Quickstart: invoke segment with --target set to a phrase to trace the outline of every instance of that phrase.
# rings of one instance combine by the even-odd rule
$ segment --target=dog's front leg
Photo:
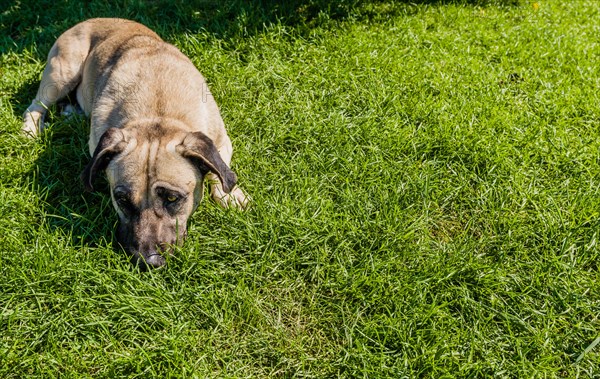
[[[78,34],[79,28],[75,27],[61,35],[49,52],[46,66],[43,73],[40,85],[35,98],[25,112],[23,116],[22,132],[30,136],[35,136],[44,130],[44,117],[48,109],[59,100],[67,96],[81,81],[83,65],[89,49],[89,39],[83,38]]]

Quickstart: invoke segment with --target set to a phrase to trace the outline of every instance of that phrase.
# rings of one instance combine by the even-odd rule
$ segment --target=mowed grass
[[[0,19],[0,378],[203,377],[577,378],[600,376],[600,278],[599,271],[600,191],[600,7],[597,1],[541,1],[533,2],[397,2],[385,1],[261,3],[228,2],[179,5],[157,2],[15,3],[4,8]],[[248,212],[222,210],[206,197],[190,223],[189,238],[164,269],[140,273],[111,242],[116,219],[104,184],[98,193],[84,193],[77,177],[87,161],[87,119],[64,117],[53,107],[48,133],[37,141],[19,136],[21,115],[35,94],[46,55],[55,38],[74,23],[92,16],[119,16],[141,20],[187,54],[207,78],[234,143],[233,169],[254,203]]]

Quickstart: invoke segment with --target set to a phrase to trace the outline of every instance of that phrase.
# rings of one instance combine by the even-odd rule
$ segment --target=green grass
[[[162,377],[575,378],[600,377],[600,277],[599,273],[600,191],[600,5],[595,0],[490,1],[296,1],[285,4],[228,0],[218,7],[208,0],[192,5],[171,5],[167,2],[22,2],[0,7],[0,378]],[[46,54],[56,37],[74,23],[92,16],[119,16],[141,20],[187,54],[209,81],[234,144],[233,169],[255,202],[249,212],[225,211],[206,198],[191,221],[188,240],[164,269],[140,274],[111,243],[116,219],[104,186],[99,193],[85,194],[77,176],[87,161],[87,119],[61,117],[55,109],[47,135],[36,141],[19,136],[20,116],[35,94]]]

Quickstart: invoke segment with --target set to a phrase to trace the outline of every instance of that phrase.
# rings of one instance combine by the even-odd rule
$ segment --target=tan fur
[[[33,136],[42,131],[44,116],[48,108],[75,89],[78,103],[91,120],[89,150],[91,155],[97,154],[100,141],[111,127],[122,131],[104,140],[108,147],[118,152],[105,169],[112,190],[125,183],[134,190],[132,201],[143,210],[151,208],[156,196],[153,192],[159,182],[166,188],[170,186],[191,194],[191,200],[185,204],[184,220],[176,219],[177,224],[186,220],[201,200],[203,175],[198,174],[196,159],[207,159],[210,167],[210,151],[204,151],[206,143],[193,138],[195,133],[200,132],[211,140],[225,165],[229,166],[233,150],[217,105],[209,91],[205,80],[189,59],[173,46],[164,42],[158,35],[141,24],[121,19],[91,19],[75,26],[60,36],[50,51],[37,95],[24,114],[23,132]],[[226,193],[217,171],[207,173],[214,200],[224,207],[233,206],[244,208],[249,199],[238,186]],[[113,196],[113,202],[121,218],[123,213]],[[150,228],[160,234],[161,226]],[[157,239],[156,243],[171,242]]]

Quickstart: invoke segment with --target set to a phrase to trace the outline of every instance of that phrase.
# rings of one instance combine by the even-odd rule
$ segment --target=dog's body
[[[92,160],[81,175],[84,185],[91,190],[95,174],[105,169],[111,190],[112,201],[120,220],[117,237],[122,246],[140,261],[152,266],[160,266],[165,262],[162,254],[185,237],[187,220],[202,198],[204,176],[210,180],[212,197],[223,206],[245,207],[248,201],[243,191],[235,186],[236,176],[229,168],[232,152],[232,146],[217,107],[202,76],[189,59],[173,46],[164,42],[158,35],[141,24],[121,19],[93,19],[78,24],[61,35],[50,51],[37,96],[24,114],[23,131],[34,136],[43,128],[45,110],[75,89],[78,104],[91,119],[89,147]]]

